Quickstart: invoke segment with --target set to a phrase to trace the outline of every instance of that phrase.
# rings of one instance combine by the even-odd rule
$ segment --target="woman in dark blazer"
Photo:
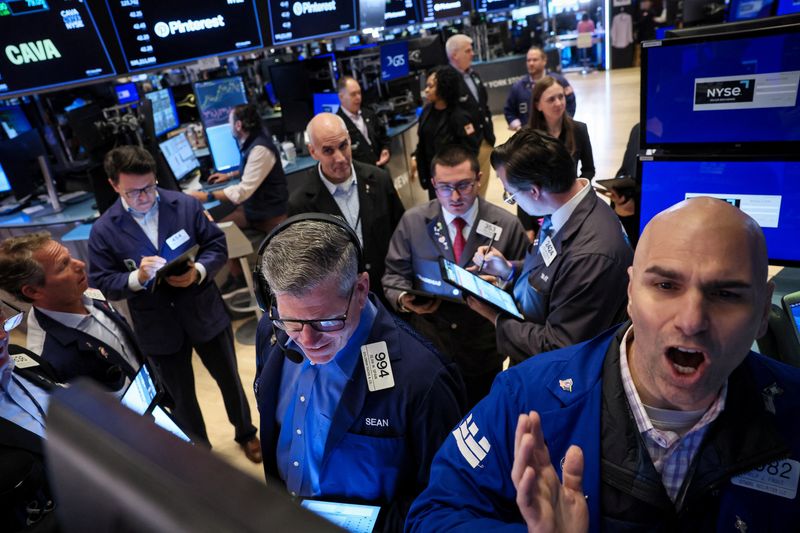
[[[576,169],[580,167],[579,177],[591,180],[595,175],[595,169],[591,145],[586,124],[571,118],[566,112],[566,97],[563,86],[552,77],[546,76],[535,84],[532,92],[531,107],[529,126],[546,132],[560,140],[572,155],[576,165]],[[518,208],[518,215],[530,238],[539,230],[537,221]]]
[[[430,198],[435,198],[435,192],[431,184],[431,172],[430,165],[434,156],[446,146],[459,145],[477,155],[480,143],[476,127],[467,111],[461,107],[458,101],[460,74],[448,65],[436,69],[428,76],[425,91],[425,96],[428,103],[424,108],[420,117],[418,128],[419,141],[414,155],[421,186],[427,190]]]

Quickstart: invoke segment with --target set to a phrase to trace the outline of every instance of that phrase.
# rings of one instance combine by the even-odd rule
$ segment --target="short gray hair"
[[[340,126],[344,133],[349,134],[347,127],[342,117],[337,114],[325,112],[326,113],[319,113],[309,121],[306,130],[306,135],[310,144],[314,145],[314,139],[313,132],[317,124],[326,119],[335,121],[339,127]]]
[[[446,54],[449,60],[455,52],[463,47],[467,44],[473,44],[473,39],[468,36],[464,34],[456,34],[447,39],[445,46]]]
[[[355,283],[358,275],[358,257],[355,245],[346,231],[329,222],[309,220],[292,224],[272,238],[262,256],[261,270],[265,280],[273,293],[288,293],[294,296],[300,296],[331,279],[338,281],[340,295],[346,296]]]
[[[45,231],[7,238],[0,245],[0,288],[22,301],[30,303],[33,301],[23,294],[22,288],[27,285],[42,287],[45,283],[45,272],[40,263],[33,258],[33,254],[45,246],[51,239],[51,234]]]

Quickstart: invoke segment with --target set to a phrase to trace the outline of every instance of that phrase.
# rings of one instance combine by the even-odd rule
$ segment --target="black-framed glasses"
[[[469,194],[473,190],[477,180],[466,181],[460,182],[454,185],[445,184],[437,185],[433,188],[443,197],[451,197],[454,191],[458,191],[460,195]]]
[[[149,195],[155,192],[157,186],[157,182],[156,182],[142,188],[128,190],[123,192],[127,199],[131,200],[135,200],[139,198],[142,194]]]
[[[3,327],[4,331],[8,333],[17,327],[21,323],[24,316],[24,312],[18,308],[0,299],[0,303],[4,306],[16,312],[11,316],[4,319],[3,323]]]
[[[274,303],[270,305],[269,318],[276,327],[285,331],[294,332],[300,332],[306,324],[316,331],[321,332],[333,332],[342,330],[345,326],[348,315],[347,311],[349,308],[355,289],[356,285],[354,284],[348,297],[347,303],[347,307],[342,315],[336,317],[324,319],[305,320],[299,319],[282,319],[276,316],[277,312]]]

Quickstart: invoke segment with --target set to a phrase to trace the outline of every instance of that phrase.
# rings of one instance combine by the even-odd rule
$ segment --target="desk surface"
[[[35,227],[91,221],[99,217],[99,213],[95,207],[95,197],[90,197],[74,204],[65,205],[63,210],[58,213],[52,213],[40,215],[28,215],[20,211],[12,214],[0,217],[0,229]]]

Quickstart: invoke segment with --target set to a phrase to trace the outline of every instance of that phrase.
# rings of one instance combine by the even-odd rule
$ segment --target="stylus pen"
[[[478,273],[481,273],[485,264],[486,258],[486,257],[491,250],[491,248],[495,241],[496,232],[492,232],[492,236],[486,252],[484,255],[478,270]]]

